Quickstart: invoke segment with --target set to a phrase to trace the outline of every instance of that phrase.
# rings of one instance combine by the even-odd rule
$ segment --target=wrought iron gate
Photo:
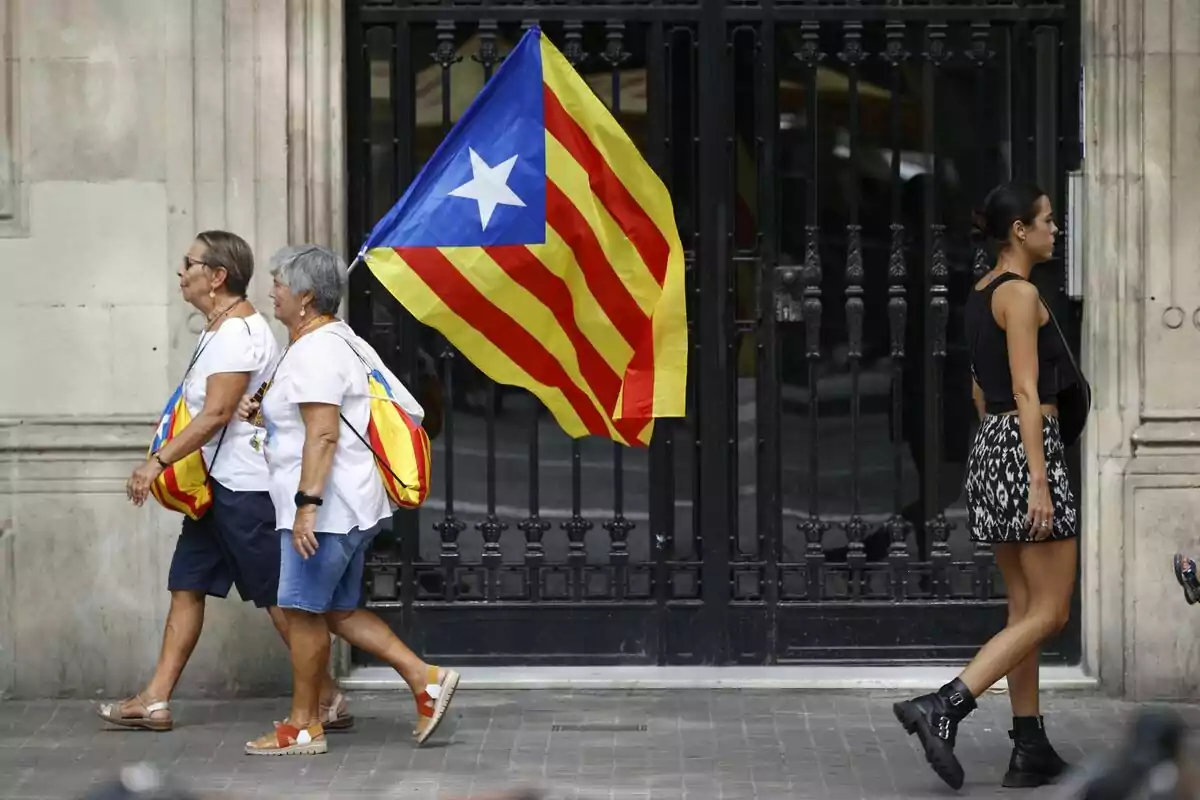
[[[1065,211],[1065,172],[1078,164],[1078,0],[630,0],[512,3],[495,0],[352,0],[347,6],[351,240],[356,243],[393,203],[527,26],[539,23],[606,102],[671,188],[688,261],[691,356],[688,419],[660,423],[648,452],[567,438],[527,394],[489,382],[433,332],[418,325],[361,269],[352,284],[351,319],[411,384],[432,370],[440,377],[447,415],[435,448],[434,490],[422,512],[398,515],[393,537],[376,545],[367,576],[369,603],[421,652],[446,663],[757,664],[812,660],[959,660],[1003,624],[1003,587],[988,548],[969,542],[959,488],[973,421],[959,313],[973,275],[987,266],[969,241],[969,211],[990,185],[1013,175],[1036,178]],[[1080,654],[1077,624],[1047,654],[1068,661]],[[1043,291],[1060,293],[1061,270],[1050,266]]]

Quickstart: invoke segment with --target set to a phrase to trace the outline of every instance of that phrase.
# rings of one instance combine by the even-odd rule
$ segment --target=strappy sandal
[[[168,701],[159,701],[146,703],[139,693],[131,698],[113,703],[101,704],[97,710],[98,715],[105,721],[110,724],[129,729],[139,729],[157,732],[166,732],[173,730],[173,720],[169,717],[162,719],[152,719],[153,714],[162,711],[170,712]],[[128,716],[122,713],[122,708],[135,701],[140,707],[141,714],[137,716]]]
[[[344,693],[338,692],[328,706],[322,704],[319,709],[322,723],[325,730],[330,731],[343,731],[352,728],[355,723],[355,718],[347,711],[347,701]]]
[[[439,681],[440,668],[430,665],[429,670],[427,687],[415,698],[419,717],[418,724],[414,732],[416,743],[420,745],[427,741],[437,729],[450,705],[460,679],[459,673],[451,669],[444,670],[444,674]]]
[[[274,733],[269,733],[254,741],[246,743],[244,752],[249,755],[258,756],[282,756],[323,754],[327,752],[327,743],[321,723],[315,722],[303,728],[298,728],[288,722],[275,722]]]

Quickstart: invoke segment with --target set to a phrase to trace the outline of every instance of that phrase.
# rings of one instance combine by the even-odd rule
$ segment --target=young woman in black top
[[[958,723],[975,708],[975,698],[1006,675],[1014,719],[1011,735],[1014,747],[1004,786],[1035,787],[1056,780],[1067,766],[1050,745],[1039,712],[1038,664],[1040,645],[1060,631],[1068,619],[1077,563],[1077,511],[1068,478],[1058,420],[1057,394],[1077,380],[1065,346],[1029,277],[1034,265],[1052,257],[1057,229],[1048,197],[1034,185],[1010,183],[992,189],[976,222],[977,231],[997,248],[995,267],[976,283],[966,305],[965,324],[973,371],[973,399],[981,421],[967,464],[966,497],[972,539],[991,543],[1008,593],[1008,625],[987,643],[956,679],[934,693],[896,704],[895,713],[908,732],[919,735],[933,770],[953,788],[961,788],[965,775],[953,751]]]

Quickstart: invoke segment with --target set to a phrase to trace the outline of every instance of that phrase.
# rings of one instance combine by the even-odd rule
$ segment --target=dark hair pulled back
[[[220,230],[208,230],[197,234],[196,240],[204,244],[206,249],[204,262],[212,268],[224,268],[226,272],[225,287],[235,296],[244,297],[254,273],[254,262],[253,251],[243,238],[231,232]]]
[[[1029,226],[1036,219],[1038,200],[1047,194],[1035,184],[1024,182],[1009,182],[998,185],[990,191],[984,200],[982,208],[974,212],[972,238],[978,242],[985,242],[1000,248],[1007,243],[1013,224],[1018,220]]]

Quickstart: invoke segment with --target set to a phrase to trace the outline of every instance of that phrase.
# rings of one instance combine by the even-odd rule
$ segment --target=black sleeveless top
[[[972,288],[965,307],[965,330],[972,363],[972,372],[984,395],[986,413],[1001,414],[1016,410],[1005,332],[997,323],[992,313],[991,304],[995,289],[1006,282],[1023,279],[1012,273],[1003,273],[982,289]],[[1038,392],[1041,403],[1055,402],[1058,394],[1076,381],[1076,376],[1063,342],[1054,326],[1048,321],[1038,329]]]

